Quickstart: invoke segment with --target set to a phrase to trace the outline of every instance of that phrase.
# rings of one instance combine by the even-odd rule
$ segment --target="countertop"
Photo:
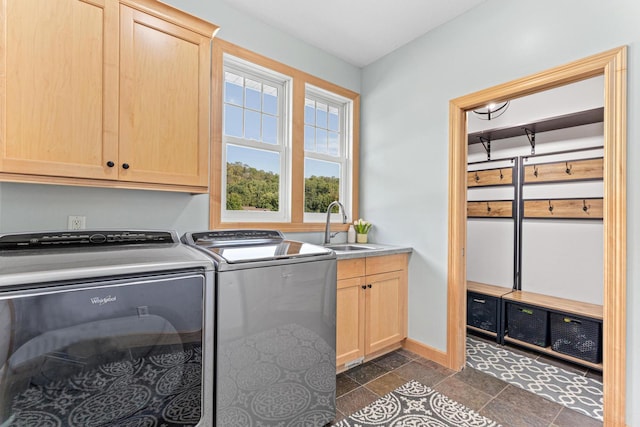
[[[344,251],[334,248],[333,248],[336,253],[338,260],[377,256],[390,255],[404,253],[411,253],[413,249],[407,246],[398,246],[373,243],[355,243],[351,244],[346,243],[342,244],[336,244],[331,246],[346,246],[350,245],[354,246],[367,247],[367,249],[353,250]]]

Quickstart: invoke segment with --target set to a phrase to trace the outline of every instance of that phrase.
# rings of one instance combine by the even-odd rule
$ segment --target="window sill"
[[[324,232],[326,224],[324,223],[292,223],[270,222],[226,222],[224,223],[212,224],[212,229],[273,229],[285,232]],[[344,231],[345,233],[348,229],[349,223],[345,224],[338,222],[331,222],[331,232]]]

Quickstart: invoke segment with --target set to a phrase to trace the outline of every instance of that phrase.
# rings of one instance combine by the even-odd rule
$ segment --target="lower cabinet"
[[[338,260],[337,303],[337,367],[340,371],[399,347],[401,342],[407,335],[407,253],[390,255],[342,260]]]

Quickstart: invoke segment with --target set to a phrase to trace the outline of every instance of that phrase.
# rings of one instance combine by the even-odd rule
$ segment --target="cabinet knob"
[[[106,164],[107,166],[111,168],[115,166],[115,163],[112,161],[108,161]]]
[[[372,288],[372,285],[370,284],[367,285],[368,288]]]
[[[127,169],[129,169],[130,165],[127,163],[123,163],[122,166],[122,168],[126,170]]]
[[[362,285],[361,288],[366,290],[366,285]]]

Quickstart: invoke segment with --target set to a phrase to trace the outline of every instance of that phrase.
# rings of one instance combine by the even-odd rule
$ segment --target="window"
[[[210,228],[275,228],[286,231],[318,231],[324,229],[325,214],[328,204],[337,199],[345,206],[349,218],[357,217],[357,171],[359,94],[355,93],[216,38],[214,45],[214,89],[212,125],[213,138],[210,195]],[[334,230],[345,228],[335,219]]]
[[[327,208],[332,201],[337,200],[341,201],[347,212],[351,212],[350,184],[351,166],[349,161],[352,157],[350,152],[348,143],[350,135],[349,128],[351,114],[350,101],[337,95],[312,86],[307,84],[305,93],[304,124],[304,215],[305,221],[322,221],[325,217]]]
[[[222,219],[236,221],[285,221],[289,219],[289,199],[287,190],[288,150],[289,143],[286,123],[289,100],[287,96],[290,79],[230,56],[224,56],[223,112],[223,164]]]

